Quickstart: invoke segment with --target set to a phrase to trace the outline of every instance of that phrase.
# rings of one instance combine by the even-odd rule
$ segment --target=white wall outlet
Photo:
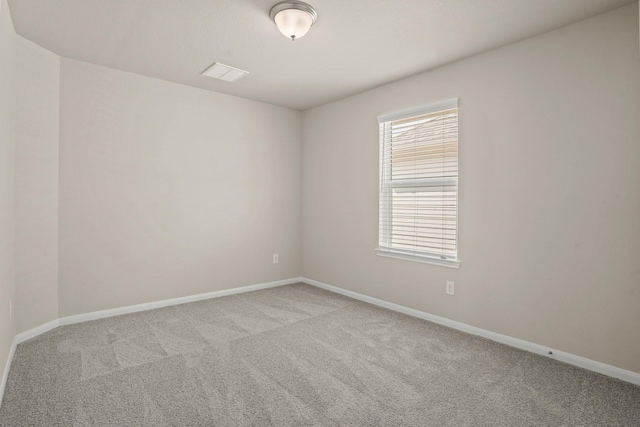
[[[12,320],[12,309],[13,303],[11,299],[10,298],[9,305],[9,319]]]
[[[273,254],[273,264],[278,264],[279,262],[279,255],[277,254]]]
[[[454,282],[452,281],[446,281],[446,288],[445,290],[447,295],[454,295]]]

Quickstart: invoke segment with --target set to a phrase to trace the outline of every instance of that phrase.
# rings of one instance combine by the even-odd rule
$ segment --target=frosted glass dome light
[[[270,14],[271,18],[275,23],[281,33],[293,41],[304,36],[309,30],[317,18],[317,12],[309,5],[299,1],[286,1],[277,4],[271,9]]]

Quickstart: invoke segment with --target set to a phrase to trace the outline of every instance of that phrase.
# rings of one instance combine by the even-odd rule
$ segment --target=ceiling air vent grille
[[[250,72],[219,63],[215,63],[201,73],[203,75],[229,82],[234,82],[238,80],[248,74]]]

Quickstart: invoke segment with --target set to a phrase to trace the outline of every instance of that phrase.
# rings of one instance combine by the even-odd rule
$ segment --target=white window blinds
[[[456,98],[436,104],[408,111],[378,117],[380,132],[380,158],[379,243],[377,254],[458,267],[457,250],[458,128],[458,103]]]

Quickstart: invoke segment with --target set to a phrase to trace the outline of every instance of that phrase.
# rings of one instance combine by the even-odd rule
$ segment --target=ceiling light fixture
[[[317,19],[317,14],[313,7],[306,3],[299,1],[284,1],[273,6],[270,12],[270,17],[275,23],[281,33],[293,41],[304,36],[308,32],[310,28]]]

